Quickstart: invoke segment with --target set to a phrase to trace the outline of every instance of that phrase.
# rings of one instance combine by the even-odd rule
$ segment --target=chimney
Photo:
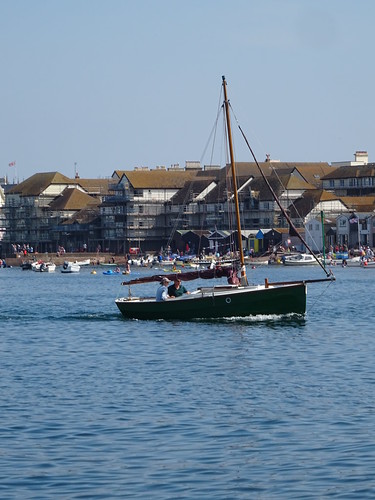
[[[368,152],[366,151],[356,151],[354,155],[355,157],[355,162],[366,164],[368,163]]]

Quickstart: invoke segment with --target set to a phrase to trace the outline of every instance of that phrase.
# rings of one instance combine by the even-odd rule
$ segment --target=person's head
[[[176,288],[180,288],[179,287],[181,284],[181,280],[177,277],[175,277],[174,280],[174,284]]]
[[[161,285],[168,286],[169,282],[169,279],[165,277],[163,277],[161,283]]]

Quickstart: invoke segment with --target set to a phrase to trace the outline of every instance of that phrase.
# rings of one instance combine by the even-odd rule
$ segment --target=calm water
[[[374,309],[375,269],[336,269],[337,282],[331,285],[310,285],[308,291],[308,313],[305,319],[264,318],[257,320],[198,322],[142,322],[123,319],[114,303],[115,297],[126,290],[120,286],[122,276],[91,275],[88,268],[76,275],[36,273],[15,269],[0,269],[1,422],[0,427],[0,498],[139,498],[178,499],[375,498],[375,358]],[[273,266],[248,271],[252,280],[310,277],[323,277],[320,269],[289,269]],[[145,285],[155,289],[157,284]]]

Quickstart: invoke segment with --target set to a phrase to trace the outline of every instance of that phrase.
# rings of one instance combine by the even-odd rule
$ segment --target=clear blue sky
[[[15,161],[18,178],[22,180],[37,172],[56,171],[73,177],[75,162],[81,177],[109,177],[115,169],[132,169],[136,166],[184,164],[186,160],[200,160],[216,117],[222,74],[226,75],[232,106],[259,160],[264,160],[266,153],[282,161],[331,161],[352,160],[355,150],[368,150],[370,162],[375,160],[374,92],[375,70],[373,51],[374,45],[375,1],[369,0],[126,0],[0,0],[1,111],[0,116],[0,176],[7,174],[11,181],[15,171],[8,163]],[[237,149],[237,161],[251,161],[245,149]]]

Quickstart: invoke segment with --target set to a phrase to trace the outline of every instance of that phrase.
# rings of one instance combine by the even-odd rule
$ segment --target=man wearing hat
[[[169,279],[165,277],[163,277],[157,290],[156,295],[156,300],[157,302],[166,300],[171,297],[168,294],[168,289]]]

